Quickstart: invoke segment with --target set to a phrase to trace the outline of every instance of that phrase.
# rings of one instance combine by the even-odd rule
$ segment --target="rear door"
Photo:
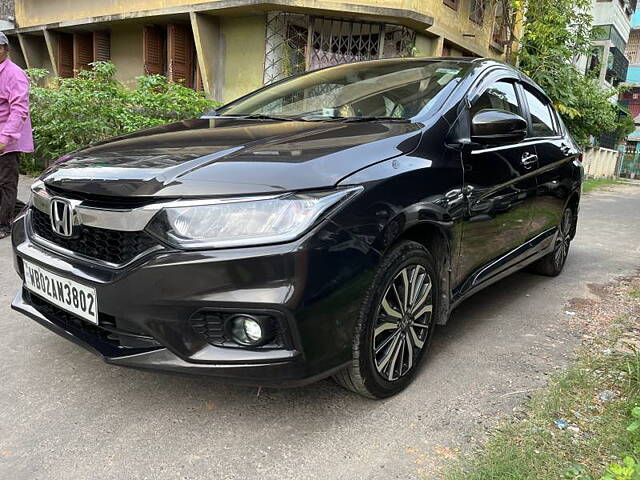
[[[542,235],[547,231],[550,235],[559,224],[568,197],[574,189],[573,184],[573,168],[571,161],[578,153],[577,147],[566,133],[550,101],[534,88],[526,84],[522,84],[522,96],[525,101],[530,129],[531,140],[535,142],[535,148],[538,160],[536,167],[537,191],[531,226],[533,235]]]
[[[489,147],[474,147],[471,151],[463,152],[464,184],[468,205],[468,214],[464,220],[459,260],[456,270],[456,284],[462,293],[516,263],[526,249],[521,248],[531,236],[531,218],[536,195],[536,183],[535,172],[537,164],[535,147],[526,139],[519,143]],[[483,109],[500,109],[510,111],[526,118],[516,79],[512,78],[498,78],[481,88],[471,99],[469,122],[475,113]]]

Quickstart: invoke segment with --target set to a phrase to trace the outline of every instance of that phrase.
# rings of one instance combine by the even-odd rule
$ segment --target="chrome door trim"
[[[514,148],[551,142],[555,140],[563,138],[559,136],[557,137],[551,137],[543,139],[535,140],[524,141],[519,143],[504,145],[494,147],[479,149],[471,151],[471,154],[474,155]]]

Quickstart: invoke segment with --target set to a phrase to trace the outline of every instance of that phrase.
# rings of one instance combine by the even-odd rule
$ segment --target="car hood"
[[[44,173],[42,179],[49,188],[85,195],[128,197],[168,197],[237,195],[323,188],[334,186],[344,177],[371,164],[411,151],[418,145],[421,129],[420,124],[397,122],[317,122],[222,119],[190,120],[145,130],[103,142],[63,157]]]

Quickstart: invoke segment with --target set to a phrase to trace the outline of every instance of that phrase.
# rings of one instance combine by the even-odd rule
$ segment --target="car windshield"
[[[409,119],[423,110],[448,83],[465,75],[470,67],[468,63],[448,61],[389,60],[375,63],[368,62],[349,64],[321,70],[290,78],[249,95],[218,110],[215,115],[228,116],[244,116],[267,117],[286,120],[296,118],[306,120],[347,119]]]

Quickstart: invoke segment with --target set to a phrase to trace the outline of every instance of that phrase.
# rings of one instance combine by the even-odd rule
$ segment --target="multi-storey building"
[[[6,19],[15,22],[10,28],[4,28],[12,43],[14,59],[24,67],[44,67],[54,75],[69,77],[95,60],[112,60],[116,66],[118,78],[126,83],[143,74],[160,73],[194,88],[202,88],[215,99],[227,101],[256,88],[290,74],[334,64],[358,60],[399,56],[437,56],[458,55],[503,57],[505,31],[503,27],[502,1],[474,0],[174,0],[67,0],[63,2],[47,0],[4,0],[0,1],[7,9]]]
[[[629,62],[625,52],[631,29],[630,23],[631,17],[635,10],[637,0],[592,0],[592,7],[593,23],[599,30],[598,38],[593,41],[593,47],[590,57],[580,59],[579,67],[585,71],[595,73],[603,84],[616,85],[625,81]]]
[[[595,74],[602,85],[616,86],[626,80],[629,63],[628,58],[625,54],[631,30],[631,18],[636,8],[637,0],[592,0],[592,7],[593,23],[599,30],[598,38],[592,42],[592,47],[590,56],[586,58],[580,58],[578,62],[578,68],[586,73]],[[618,135],[616,131],[602,135],[596,139],[598,145],[608,148],[615,148],[618,141]],[[618,97],[614,96],[611,102],[616,102]]]
[[[629,61],[629,66],[626,78],[627,89],[620,96],[619,101],[630,113],[634,120],[636,126],[635,131],[628,135],[626,141],[624,148],[625,152],[620,170],[621,174],[630,176],[634,176],[640,173],[640,165],[638,144],[640,143],[640,11],[636,11],[632,17],[631,22],[631,30],[625,54]]]

